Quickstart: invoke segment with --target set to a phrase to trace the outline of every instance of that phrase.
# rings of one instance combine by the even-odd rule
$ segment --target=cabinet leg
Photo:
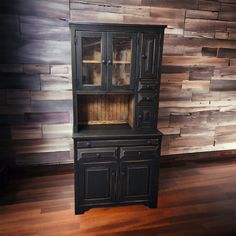
[[[76,215],[85,214],[83,213],[87,210],[85,209],[81,208],[83,209],[80,208],[78,209],[76,209],[75,212]]]
[[[152,201],[154,202],[150,202],[149,207],[150,208],[157,208],[158,204],[157,205],[157,201]]]

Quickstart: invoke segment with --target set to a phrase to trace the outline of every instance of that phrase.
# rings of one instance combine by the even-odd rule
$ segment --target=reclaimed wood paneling
[[[225,80],[212,80],[210,84],[210,89],[213,91],[235,91],[236,89],[236,81],[232,80],[227,80],[223,79]]]
[[[68,26],[64,27],[60,27],[48,25],[47,26],[34,24],[29,24],[21,23],[21,34],[23,39],[35,39],[39,40],[41,39],[61,41],[69,41],[70,39],[70,32]]]
[[[220,10],[220,6],[221,6],[219,2],[215,1],[200,0],[198,1],[199,9],[202,10],[207,10],[214,11],[218,11]]]
[[[18,90],[9,89],[8,91],[7,89],[7,99],[6,97],[7,104],[29,104],[31,103],[30,92],[29,90],[25,90],[21,89],[23,90],[18,89]]]
[[[164,56],[162,61],[163,65],[175,65],[184,66],[182,65],[189,66],[203,66],[201,65],[210,66],[217,66],[215,67],[227,66],[229,63],[229,59],[227,58],[219,58],[207,57],[189,56]]]
[[[231,11],[233,12],[220,12],[219,14],[219,18],[220,20],[229,21],[235,22],[236,20],[236,16],[235,12]]]
[[[15,15],[1,14],[1,11],[0,14],[0,22],[1,22],[0,26],[0,30],[1,38],[3,38],[16,37],[16,38],[20,37],[20,31],[18,17]],[[7,31],[6,29],[7,27]]]
[[[45,64],[24,64],[23,67],[23,71],[27,74],[41,74],[41,73],[45,74],[49,73],[49,65]]]
[[[0,64],[12,63],[29,64],[33,63],[46,64],[66,64],[70,63],[70,41],[44,40],[39,40],[33,39],[35,40],[17,39],[12,39],[0,39],[0,43],[2,46],[1,51],[2,51],[0,59]]]
[[[69,116],[68,112],[43,112],[39,113],[25,113],[25,118],[26,122],[31,123],[43,123],[48,124],[53,123],[51,124],[64,123],[68,123],[69,121]]]
[[[121,14],[112,13],[108,12],[103,12],[89,11],[83,11],[79,12],[78,10],[70,10],[70,16],[73,21],[86,22],[88,22],[88,19],[91,19],[92,22],[97,22],[104,23],[108,22],[113,23],[118,23],[116,22],[122,23],[123,21],[123,15]],[[94,13],[96,12],[96,14]]]
[[[6,104],[6,90],[0,90],[0,103],[1,105]]]
[[[38,139],[42,138],[42,130],[41,125],[25,125],[17,126],[13,125],[11,129],[11,134],[12,140],[17,140],[34,139]]]
[[[41,76],[40,74],[41,86],[41,90],[45,91],[52,90],[56,91],[67,90],[71,90],[72,88],[72,83],[70,77],[70,75],[66,75],[64,74],[60,75],[56,74],[42,74]]]
[[[185,26],[185,28],[187,31],[191,31],[196,32],[194,31],[200,32],[204,32],[221,31],[225,31],[226,29],[227,23],[223,21],[215,20],[198,19],[194,18],[196,19],[186,19]]]
[[[207,12],[205,8],[204,10],[186,10],[186,18],[201,19],[214,19],[214,20],[218,19],[218,12],[208,11]]]
[[[225,58],[236,58],[236,49],[226,48],[219,48],[218,53],[218,57]]]
[[[123,9],[127,7],[126,6],[114,5],[111,6],[110,4],[105,1],[104,2],[103,4],[99,4],[95,2],[91,2],[89,5],[88,2],[79,1],[75,2],[72,0],[70,4],[70,10],[88,11],[106,12],[115,13],[124,13]],[[131,8],[132,10],[134,6],[132,6]]]
[[[57,152],[66,151],[70,151],[70,147],[72,143],[72,140],[68,138],[69,139],[63,139],[59,138],[61,139],[47,139],[27,140],[16,140],[14,143],[14,150],[16,153],[17,154],[23,154],[40,153]]]
[[[151,7],[150,15],[153,19],[154,17],[156,21],[161,22],[158,24],[166,24],[170,27],[179,28],[183,28],[184,26],[185,14],[185,10],[183,9],[175,9],[165,8]],[[169,17],[171,14],[171,18]]]
[[[50,65],[50,73],[53,74],[70,74],[71,70],[71,66],[69,65]]]
[[[11,140],[15,161],[19,165],[32,165],[68,163],[72,162],[71,124],[72,116],[72,105],[70,51],[70,37],[68,21],[133,23],[148,24],[167,24],[164,45],[164,53],[160,91],[160,105],[158,126],[164,134],[162,149],[163,155],[236,149],[235,137],[236,83],[236,4],[235,0],[185,0],[181,1],[171,0],[84,0],[27,0],[2,0],[0,4],[0,31],[1,35],[0,80],[0,125],[7,129],[1,129],[4,136]],[[92,120],[113,120],[117,118],[115,111],[119,110],[124,113],[129,109],[125,106],[106,106],[102,98],[97,98],[96,102],[91,100],[91,110],[89,114]],[[114,98],[110,98],[111,104],[121,104],[122,100],[118,95],[116,103]],[[92,112],[96,108],[100,109],[101,114]]]
[[[36,101],[51,100],[70,100],[71,102],[72,98],[72,91],[65,91],[61,90],[63,91],[31,91],[31,97],[32,101]]]
[[[0,64],[0,73],[6,73],[4,72],[11,73],[22,73],[23,71],[23,65],[19,64]]]
[[[236,12],[236,8],[235,4],[225,3],[221,3],[221,11],[224,12]],[[231,3],[236,3],[234,2],[233,2]]]
[[[72,135],[72,124],[64,123],[66,124],[43,124],[42,127],[42,133],[44,138],[70,138]]]
[[[41,16],[47,18],[54,18],[69,19],[69,1],[67,0],[43,0],[39,2],[40,1],[34,0],[29,0],[26,2],[23,0],[12,0],[10,4],[7,0],[3,0],[1,4],[1,8],[3,13],[9,13],[19,15]]]
[[[70,155],[70,152],[68,151],[56,151],[52,152],[36,153],[31,153],[17,154],[16,157],[16,164],[20,166],[28,166],[30,161],[30,165],[48,165],[49,163],[52,165],[56,165],[60,164],[71,163],[73,160]]]
[[[180,1],[172,0],[142,0],[142,4],[147,5],[155,6],[160,7],[172,8],[177,9],[197,9],[198,7],[198,0],[184,0]]]
[[[72,101],[70,100],[45,100],[41,101],[37,100],[32,100],[31,105],[31,112],[65,112],[63,111],[71,112],[72,110]]]
[[[24,114],[1,114],[0,117],[0,124],[3,125],[11,125],[20,124],[24,124],[25,120]]]
[[[19,74],[7,73],[4,73],[0,74],[0,82],[1,80],[0,87],[2,89],[23,89],[36,90],[40,90],[40,84],[39,75],[35,75]]]
[[[70,0],[70,3],[79,3],[83,2],[81,3],[93,4],[97,4],[102,5],[112,3],[112,5],[135,5],[133,6],[137,5],[141,5],[142,1],[143,0],[117,0],[114,2],[115,1],[105,0],[89,0],[85,1],[77,0]]]

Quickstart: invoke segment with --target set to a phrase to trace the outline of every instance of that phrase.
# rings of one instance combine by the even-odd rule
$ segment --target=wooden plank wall
[[[145,24],[168,24],[165,37],[160,102],[160,109],[158,126],[164,134],[162,155],[236,149],[236,4],[235,0],[185,0],[181,1],[171,0],[70,0],[10,0],[1,0],[0,5],[0,41],[1,45],[0,54],[0,148],[2,153],[18,165],[50,164],[71,163],[73,157],[71,136],[72,124],[71,68],[70,53],[70,33],[67,21],[136,23]]]

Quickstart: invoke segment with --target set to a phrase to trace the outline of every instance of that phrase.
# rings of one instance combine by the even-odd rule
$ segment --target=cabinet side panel
[[[134,125],[134,121],[135,105],[135,100],[134,96],[130,95],[129,97],[129,101],[128,114],[128,122],[129,124],[133,129]]]

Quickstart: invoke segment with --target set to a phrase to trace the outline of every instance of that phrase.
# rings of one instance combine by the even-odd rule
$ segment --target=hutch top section
[[[110,132],[122,136],[128,137],[134,136],[138,137],[141,133],[133,131],[142,130],[149,130],[156,135],[156,131],[160,82],[162,52],[165,26],[161,25],[100,24],[75,24],[70,24],[72,39],[72,64],[73,86],[74,120],[74,133],[81,138],[100,134],[100,137],[108,137]]]
[[[151,25],[105,24],[91,24],[71,23],[70,25],[72,36],[72,54],[73,72],[74,84],[73,82],[74,91],[79,94],[104,93],[127,93],[131,94],[136,92],[138,86],[137,79],[151,79],[158,80],[159,68],[161,58],[164,29],[167,26],[161,25]]]

